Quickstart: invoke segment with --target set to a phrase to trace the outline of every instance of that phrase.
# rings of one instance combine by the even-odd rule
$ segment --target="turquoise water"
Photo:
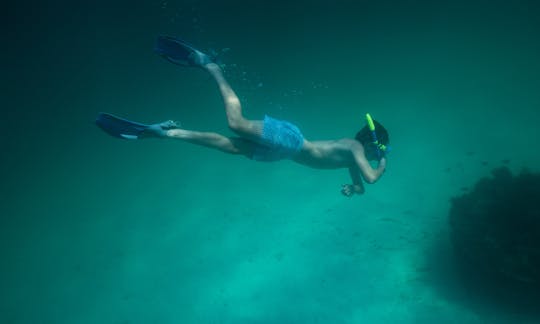
[[[466,289],[455,274],[448,236],[448,212],[451,198],[499,165],[508,164],[515,172],[524,167],[538,171],[540,157],[537,148],[540,118],[539,6],[534,1],[378,1],[233,2],[161,1],[76,3],[56,1],[43,4],[22,3],[7,11],[4,48],[2,167],[0,314],[1,323],[434,323],[535,323],[540,316],[534,309],[509,306]],[[109,137],[92,124],[97,112],[104,111],[148,123],[174,118],[190,129],[214,131],[229,135],[221,99],[213,80],[201,70],[173,67],[151,52],[157,34],[180,35],[203,49],[221,52],[228,79],[241,98],[246,116],[257,120],[266,114],[295,122],[309,140],[351,137],[363,126],[363,115],[368,111],[388,129],[393,148],[385,175],[375,185],[367,185],[365,194],[348,199],[340,195],[341,185],[349,182],[347,170],[312,170],[290,162],[260,163],[180,142],[152,140],[128,142]]]

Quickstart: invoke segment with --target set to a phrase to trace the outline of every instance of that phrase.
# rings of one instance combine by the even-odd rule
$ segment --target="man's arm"
[[[353,148],[353,155],[357,166],[363,178],[366,182],[371,184],[376,182],[380,178],[384,172],[386,167],[386,158],[384,157],[380,160],[376,169],[372,168],[365,156],[363,146],[359,144]]]
[[[342,193],[347,196],[351,196],[356,193],[357,194],[362,194],[366,191],[365,190],[362,179],[360,174],[360,170],[355,166],[349,168],[349,173],[353,184],[351,185],[344,185],[342,188]]]
[[[346,196],[351,196],[356,193],[359,194],[363,194],[365,190],[362,178],[368,183],[373,184],[381,177],[385,170],[386,166],[386,158],[382,157],[376,169],[372,168],[364,153],[363,145],[359,144],[351,147],[353,158],[354,156],[354,165],[349,168],[349,171],[353,184],[343,185],[341,192]]]

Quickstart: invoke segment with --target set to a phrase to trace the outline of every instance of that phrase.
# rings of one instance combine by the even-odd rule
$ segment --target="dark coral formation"
[[[524,171],[515,177],[508,168],[503,167],[492,171],[492,176],[480,179],[471,191],[453,199],[450,214],[451,238],[460,265],[466,267],[467,273],[475,273],[481,276],[491,278],[493,283],[520,285],[536,289],[540,288],[540,174]]]

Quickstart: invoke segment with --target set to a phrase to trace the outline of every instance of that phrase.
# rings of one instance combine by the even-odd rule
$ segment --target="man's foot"
[[[189,63],[193,66],[202,67],[206,66],[208,64],[213,63],[213,59],[208,55],[200,51],[196,50],[195,50],[189,55],[188,59]]]
[[[177,129],[181,127],[180,123],[176,122],[172,120],[170,120],[160,123],[152,124],[139,135],[139,138],[147,138],[156,137],[160,138],[167,137],[167,131],[171,129]]]

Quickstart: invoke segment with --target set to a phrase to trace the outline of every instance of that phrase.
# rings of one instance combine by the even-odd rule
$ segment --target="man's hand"
[[[353,196],[355,194],[362,194],[364,193],[364,189],[362,186],[349,184],[346,184],[342,186],[341,193],[346,196],[349,197]]]

